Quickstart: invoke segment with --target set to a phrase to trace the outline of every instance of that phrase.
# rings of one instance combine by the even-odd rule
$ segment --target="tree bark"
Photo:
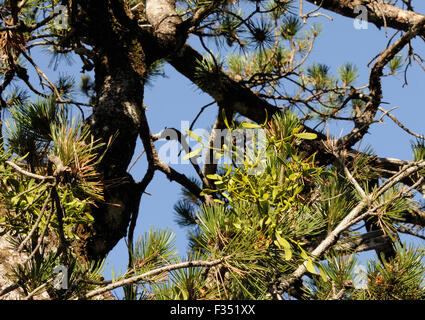
[[[367,17],[369,22],[380,28],[386,26],[398,30],[406,31],[413,25],[417,24],[424,16],[424,15],[411,11],[402,9],[398,7],[387,3],[367,0],[325,0],[321,1],[313,0],[306,0],[309,2],[320,7],[350,18],[356,18],[358,15],[354,9],[361,5],[366,7],[368,11]],[[423,29],[420,35],[425,35],[425,29]]]
[[[81,231],[85,240],[78,244],[79,253],[88,260],[104,258],[107,254],[125,234],[130,221],[131,215],[138,209],[135,205],[141,197],[134,180],[127,172],[127,168],[132,158],[140,128],[140,119],[143,106],[144,83],[149,65],[153,59],[147,59],[144,46],[151,46],[151,41],[142,37],[136,22],[131,19],[123,2],[111,0],[101,0],[97,1],[78,1],[81,8],[76,19],[76,23],[73,27],[80,38],[86,39],[87,45],[93,46],[93,60],[95,71],[95,81],[96,103],[91,116],[86,120],[95,138],[105,142],[114,137],[98,168],[103,176],[104,186],[104,202],[98,203],[92,207],[92,212],[95,222],[91,227]]]
[[[102,259],[126,234],[132,215],[137,215],[142,189],[127,172],[140,132],[148,130],[143,102],[144,85],[148,74],[149,66],[155,61],[173,53],[184,44],[188,34],[180,25],[182,21],[175,11],[175,1],[166,0],[146,1],[146,15],[151,27],[147,29],[140,28],[124,0],[103,0],[77,1],[80,8],[78,15],[70,20],[76,22],[70,27],[75,29],[76,35],[92,48],[95,77],[96,104],[90,117],[87,121],[95,138],[107,142],[113,136],[113,140],[101,161],[99,169],[103,176],[105,201],[97,204],[91,209],[95,220],[93,225],[82,230],[84,241],[77,246],[80,255],[90,260]]]

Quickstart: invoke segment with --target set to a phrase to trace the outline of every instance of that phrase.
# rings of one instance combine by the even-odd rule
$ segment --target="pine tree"
[[[422,59],[413,46],[416,37],[424,37],[425,18],[414,10],[414,1],[371,2],[355,1],[366,8],[370,23],[396,32],[370,63],[370,74],[366,84],[360,84],[358,68],[351,62],[332,68],[314,59],[313,47],[322,30],[314,21],[326,9],[356,20],[357,14],[352,1],[325,1],[307,13],[303,1],[283,0],[91,0],[6,0],[0,2],[0,103],[2,120],[0,130],[0,297],[16,299],[109,299],[111,290],[122,287],[125,299],[307,299],[359,300],[424,299],[423,247],[400,240],[401,233],[421,238],[425,219],[422,202],[425,166],[424,137],[403,125],[390,110],[384,110],[383,79],[403,73],[407,83],[407,71],[416,63],[423,68]],[[169,64],[215,101],[199,110],[216,104],[218,114],[206,142],[191,129],[184,132],[169,128],[157,134],[151,131],[143,99],[144,87],[155,85],[154,78],[163,75],[165,64]],[[183,186],[181,199],[174,207],[177,223],[190,230],[190,247],[184,259],[176,253],[172,231],[152,228],[136,241],[134,235],[140,202],[157,171]],[[387,117],[416,140],[412,145],[412,161],[381,157],[360,143],[372,126]],[[161,160],[154,142],[165,138],[180,143],[197,176],[189,178]],[[106,254],[125,236],[128,247],[128,269],[109,280],[102,279]],[[144,178],[137,182],[129,171],[138,138],[143,145],[148,165]],[[51,69],[59,74],[57,82],[51,81],[31,51],[35,48],[46,48],[52,56]],[[63,60],[79,57],[83,74],[79,83],[58,71]],[[349,133],[338,138],[324,129],[334,122],[352,123]],[[375,251],[377,256],[365,266],[358,261],[360,252]],[[190,150],[189,139],[198,142],[203,147]],[[204,154],[203,168],[197,161]]]

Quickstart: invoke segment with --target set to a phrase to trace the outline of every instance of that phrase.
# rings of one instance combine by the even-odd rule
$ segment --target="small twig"
[[[0,297],[9,293],[19,288],[19,285],[15,283],[5,288],[0,291]]]
[[[55,177],[51,176],[44,176],[32,173],[27,171],[23,169],[13,162],[8,160],[4,162],[13,168],[20,173],[34,179],[40,180],[44,180],[55,181]]]
[[[421,169],[425,168],[425,161],[421,161],[417,162],[413,162],[406,165],[398,172],[391,177],[382,184],[374,196],[375,198],[379,196],[385,192],[394,185],[401,181],[405,178],[412,175]],[[419,181],[412,186],[413,188],[423,182]],[[420,182],[419,184],[417,183]]]
[[[38,287],[30,293],[24,298],[24,300],[28,300],[32,299],[33,296],[37,294],[40,290],[45,288],[48,284],[50,282],[54,280],[52,279],[50,279],[43,284]]]
[[[55,185],[52,189],[52,213],[53,211],[53,206],[54,204],[56,208],[56,212],[58,223],[59,244],[59,248],[60,250],[64,250],[66,245],[66,240],[64,230],[64,223],[63,221],[65,217],[65,211],[60,200],[58,193]],[[68,259],[67,254],[65,249],[64,254],[65,260],[67,260]],[[46,226],[49,225],[47,221]]]
[[[143,7],[144,6],[144,2],[142,1],[140,2],[131,8],[130,11],[132,11],[132,12],[136,10],[140,7]]]
[[[412,235],[419,238],[423,240],[425,240],[425,236],[418,233],[406,227],[396,227],[396,230],[399,232],[407,234]]]
[[[129,266],[131,266],[133,262],[132,261],[133,244],[134,236],[134,231],[136,226],[139,213],[139,207],[142,195],[143,194],[150,194],[145,190],[151,182],[154,176],[156,170],[153,165],[149,162],[147,171],[144,177],[140,183],[138,183],[139,192],[139,196],[135,198],[134,209],[131,216],[128,232],[128,239],[129,261]]]
[[[143,155],[145,152],[145,150],[143,150],[137,157],[134,161],[130,166],[127,171],[127,173],[130,173],[131,170],[138,161]]]
[[[53,208],[51,208],[51,210],[47,218],[47,219],[46,223],[38,240],[36,246],[30,255],[25,261],[24,264],[30,260],[32,259],[39,249],[42,243],[48,228],[51,218],[52,217],[54,212]]]
[[[37,219],[34,225],[31,230],[26,237],[21,243],[19,246],[17,251],[20,252],[21,252],[24,246],[29,239],[31,239],[31,238],[37,229],[40,223],[48,204],[50,197],[52,193],[52,189],[51,188],[49,194],[44,203],[41,209]]]
[[[41,182],[32,188],[29,189],[22,192],[15,197],[20,198],[22,196],[35,190],[42,186],[45,182],[46,181],[41,181]]]
[[[332,282],[332,288],[333,296],[328,300],[339,300],[343,297],[346,290],[352,286],[351,283],[349,284],[351,281],[347,281],[345,282],[344,282],[343,286],[339,292],[337,294],[336,291],[335,284],[336,283]]]
[[[328,198],[322,199],[318,199],[319,202],[325,202],[333,200],[341,196],[342,196],[348,192],[348,190],[346,190],[334,196],[332,196]]]
[[[207,104],[202,107],[190,126],[189,129],[190,130],[192,131],[193,127],[200,116],[206,108],[216,103],[216,101],[214,101],[212,102]]]
[[[162,267],[149,271],[140,275],[135,276],[130,278],[115,282],[107,286],[92,291],[88,293],[79,299],[88,299],[93,297],[115,289],[123,286],[139,282],[151,277],[164,273],[180,269],[194,267],[210,267],[215,266],[222,263],[231,256],[227,256],[222,258],[211,261],[189,261]]]
[[[338,159],[343,167],[344,172],[347,178],[350,182],[354,186],[357,191],[362,197],[364,199],[367,201],[368,197],[363,189],[352,175],[348,169],[345,165],[342,160]]]
[[[23,214],[21,213],[25,212],[32,206],[40,200],[40,199],[48,189],[43,190],[35,199],[34,199],[32,203],[30,203],[24,208],[20,214]]]
[[[425,140],[425,136],[418,134],[414,132],[408,128],[403,125],[395,116],[390,113],[388,113],[392,110],[387,111],[381,107],[379,107],[379,110],[383,112],[384,112],[383,116],[385,115],[392,119],[399,127],[409,134],[414,136],[419,139],[424,140]]]
[[[0,32],[10,30],[17,30],[25,32],[30,32],[35,30],[45,25],[50,21],[54,19],[55,17],[59,15],[59,13],[56,13],[52,12],[49,16],[35,24],[24,24],[21,20],[21,23],[12,25],[8,25],[0,27]]]

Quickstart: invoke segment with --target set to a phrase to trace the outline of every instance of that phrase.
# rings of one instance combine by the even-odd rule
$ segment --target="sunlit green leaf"
[[[192,131],[190,130],[186,130],[186,133],[193,139],[199,142],[200,143],[202,143],[202,139],[196,134]]]
[[[195,150],[187,154],[183,157],[183,160],[186,160],[194,157],[198,155],[203,149],[201,148],[196,150]]]
[[[299,133],[295,134],[295,136],[301,139],[309,140],[313,140],[317,138],[317,134],[313,133],[309,133],[305,132],[306,133]]]

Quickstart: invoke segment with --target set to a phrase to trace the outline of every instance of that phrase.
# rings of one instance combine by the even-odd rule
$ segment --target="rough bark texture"
[[[81,9],[74,25],[77,34],[93,48],[95,76],[96,105],[87,123],[95,137],[107,142],[110,137],[115,137],[103,159],[99,169],[104,176],[105,186],[105,202],[93,207],[94,226],[84,231],[86,240],[80,244],[80,253],[89,259],[102,259],[126,233],[132,216],[137,215],[141,192],[139,187],[126,171],[131,161],[139,133],[149,132],[143,104],[143,91],[148,69],[151,63],[167,55],[171,55],[185,42],[187,35],[179,26],[182,20],[175,13],[174,0],[146,1],[146,16],[152,27],[146,32],[140,28],[123,1],[119,0],[83,1],[79,2]]]
[[[325,0],[321,1],[315,0],[306,0],[309,2],[321,7],[350,18],[356,18],[358,15],[354,9],[356,7],[362,5],[368,9],[368,22],[372,23],[379,28],[386,26],[394,29],[406,31],[413,25],[417,23],[425,16],[416,12],[405,10],[390,4],[379,1],[361,0]],[[425,30],[423,30],[420,35],[425,35]]]
[[[113,141],[103,159],[99,168],[104,177],[105,185],[105,202],[97,204],[93,209],[93,215],[96,221],[91,230],[86,230],[88,242],[82,244],[82,254],[90,258],[103,258],[126,233],[131,215],[138,209],[133,205],[138,202],[140,195],[133,179],[126,171],[133,155],[140,126],[140,117],[143,107],[143,84],[149,63],[144,52],[136,23],[130,19],[124,5],[117,1],[96,1],[86,2],[81,2],[82,11],[77,19],[84,22],[75,26],[93,48],[94,55],[96,103],[92,116],[87,121],[95,138],[101,139],[106,143],[110,137],[114,137]]]
[[[13,267],[25,261],[25,255],[17,252],[15,249],[11,248],[10,244],[7,240],[7,234],[0,236],[0,276],[0,293],[5,293],[0,299],[5,300],[14,300],[19,299],[24,296],[24,292],[20,289],[15,288],[12,280],[2,275],[9,275]],[[0,233],[4,230],[0,229]],[[10,290],[7,294],[6,292]]]

